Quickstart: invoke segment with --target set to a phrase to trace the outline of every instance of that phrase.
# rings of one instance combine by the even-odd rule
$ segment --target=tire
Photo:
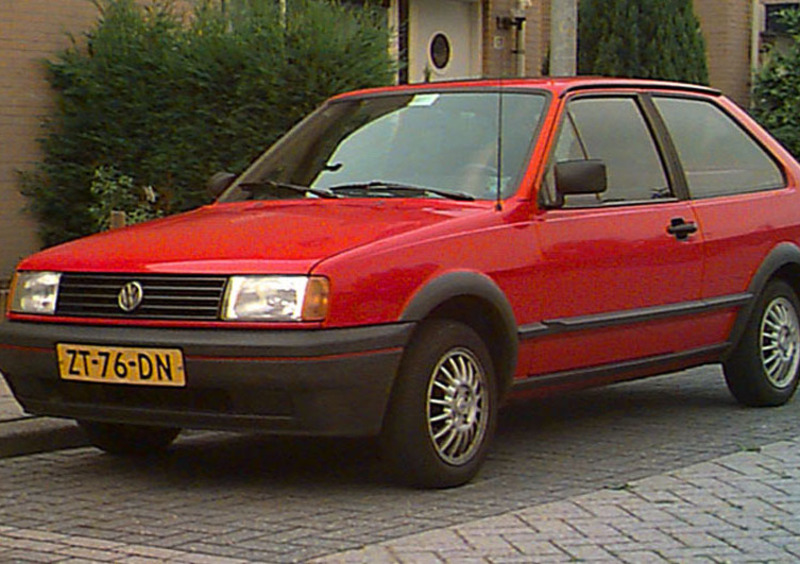
[[[793,395],[798,385],[798,369],[800,365],[800,303],[794,291],[786,282],[777,279],[769,282],[759,299],[739,343],[724,364],[724,373],[729,390],[740,404],[756,407],[777,406],[785,404]]]
[[[121,455],[144,455],[165,450],[175,439],[180,434],[180,429],[123,424],[118,424],[83,421],[78,421],[79,426],[83,429],[90,443],[94,446],[110,454]]]
[[[402,362],[381,436],[382,458],[394,475],[405,484],[426,488],[444,488],[462,485],[474,477],[483,463],[496,426],[497,410],[497,391],[493,365],[487,347],[475,331],[462,323],[446,320],[433,320],[423,323],[409,345]]]

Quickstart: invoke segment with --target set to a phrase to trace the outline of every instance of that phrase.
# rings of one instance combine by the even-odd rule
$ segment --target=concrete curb
[[[26,416],[21,418],[0,421],[0,458],[4,458],[73,448],[88,445],[87,441],[80,428],[74,423],[70,421],[36,416]]]
[[[21,408],[12,395],[4,379],[0,373],[0,458],[10,457],[43,452],[48,452],[87,445],[87,441],[79,427],[72,420],[28,415]]]

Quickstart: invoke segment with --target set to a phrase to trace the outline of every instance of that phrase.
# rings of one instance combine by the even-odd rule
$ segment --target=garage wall
[[[98,15],[95,6],[89,0],[0,0],[0,281],[9,278],[18,259],[39,249],[36,223],[22,211],[26,203],[19,192],[20,187],[18,171],[31,169],[40,156],[36,142],[41,133],[40,123],[43,116],[47,115],[53,102],[42,61],[70,45],[67,33],[73,33],[77,38],[96,21]]]
[[[706,44],[710,84],[720,90],[745,107],[749,104],[751,25],[752,3],[748,0],[694,0],[695,13],[700,21]]]
[[[517,0],[484,0],[484,55],[484,75],[490,77],[507,77],[516,75],[516,65],[513,51],[516,47],[516,30],[498,26],[498,19],[510,16]],[[525,76],[541,76],[549,45],[549,22],[550,0],[532,0],[526,12],[525,71]]]

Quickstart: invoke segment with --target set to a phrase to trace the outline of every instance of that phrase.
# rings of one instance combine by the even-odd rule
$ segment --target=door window
[[[683,98],[655,97],[654,103],[661,114],[681,160],[691,195],[695,198],[703,198],[773,189],[783,187],[785,183],[780,169],[764,149],[727,114],[714,104],[706,101]]]
[[[546,177],[546,183],[553,203],[557,202],[565,207],[582,207],[650,201],[655,198],[672,197],[665,171],[648,126],[635,99],[630,97],[577,98],[568,104],[554,151],[553,165],[559,162],[589,159],[601,159],[605,165],[607,173],[607,188],[605,192],[595,195],[567,195],[561,203],[555,193],[554,175],[552,166]]]

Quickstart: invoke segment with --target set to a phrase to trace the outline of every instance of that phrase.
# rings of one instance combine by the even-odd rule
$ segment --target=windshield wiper
[[[370,181],[372,182],[350,183],[337,185],[327,188],[333,193],[352,191],[376,192],[405,192],[420,195],[433,194],[444,198],[461,201],[475,201],[475,196],[464,192],[441,190],[441,189],[380,181]]]
[[[269,187],[273,188],[286,189],[305,194],[308,193],[323,198],[338,198],[341,197],[329,189],[319,189],[273,180],[260,180],[253,182],[243,182],[238,185],[245,191],[251,192],[260,187]]]

